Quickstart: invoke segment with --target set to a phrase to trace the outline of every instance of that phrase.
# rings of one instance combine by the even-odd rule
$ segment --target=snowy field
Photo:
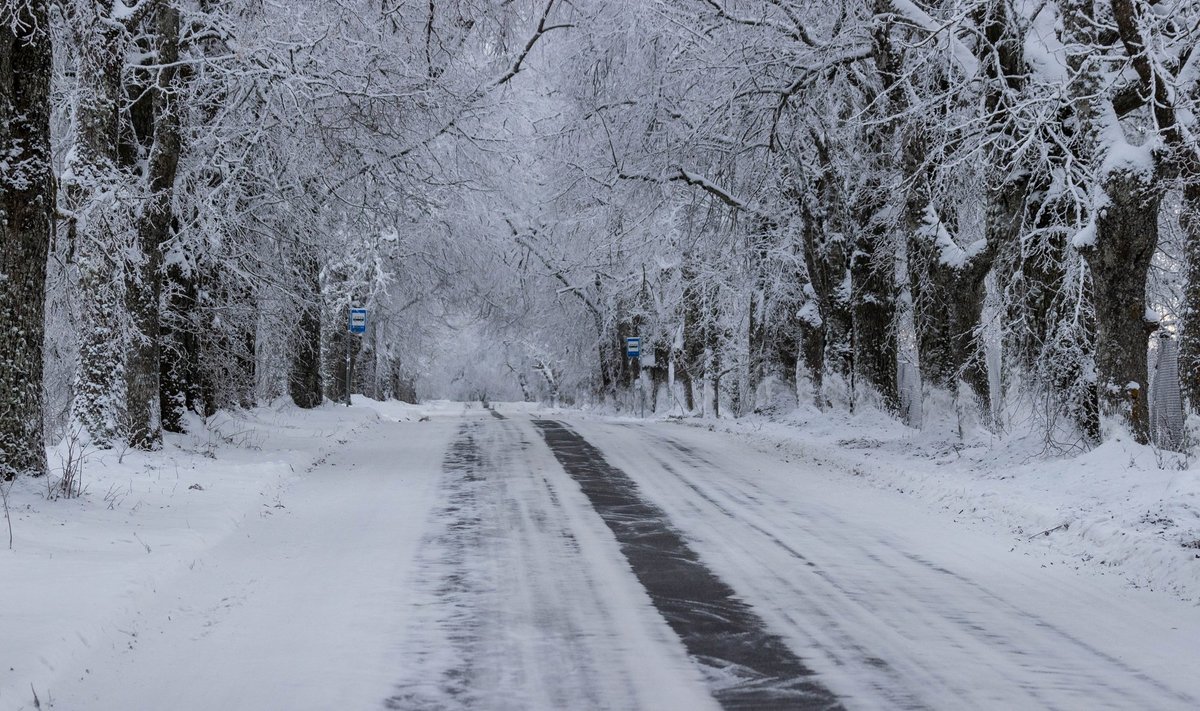
[[[868,417],[807,421],[800,411],[784,422],[639,421],[500,403],[492,413],[476,404],[438,402],[415,406],[358,399],[354,407],[328,405],[308,413],[288,405],[217,417],[156,453],[108,451],[88,455],[81,499],[52,499],[38,479],[20,479],[10,494],[14,546],[1,552],[0,709],[645,709],[812,708],[822,698],[851,709],[934,708],[1190,709],[1200,704],[1196,551],[1182,544],[1196,533],[1196,473],[1161,467],[1153,451],[1115,441],[1081,458],[1019,460],[1014,445],[950,445]],[[645,531],[633,508],[666,520],[693,569],[731,589],[735,604],[805,668],[804,693],[785,690],[751,661],[745,667],[695,652],[705,638],[692,589],[665,600],[625,531]],[[550,435],[560,431],[593,449],[575,464],[604,463],[639,502],[616,522],[590,482]],[[762,706],[762,693],[778,694],[778,706]]]

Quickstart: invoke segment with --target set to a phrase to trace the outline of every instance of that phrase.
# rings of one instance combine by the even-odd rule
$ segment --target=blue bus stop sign
[[[641,345],[641,341],[640,337],[628,337],[626,340],[626,357],[635,358],[640,356]]]
[[[349,320],[348,329],[350,333],[357,334],[364,334],[366,330],[367,314],[367,309],[363,308],[350,308],[349,313]]]

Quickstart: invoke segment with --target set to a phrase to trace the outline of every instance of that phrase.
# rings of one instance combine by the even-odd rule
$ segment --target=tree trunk
[[[983,345],[978,338],[985,293],[984,279],[991,266],[991,247],[985,247],[977,255],[954,243],[952,229],[921,196],[911,196],[906,211],[906,226],[909,232],[908,251],[909,286],[912,296],[919,362],[923,379],[932,386],[958,394],[960,380],[966,384],[978,403],[979,412],[987,423],[991,423],[990,390]]]
[[[197,333],[198,325],[191,319],[197,312],[198,290],[194,274],[197,265],[181,263],[182,255],[177,255],[175,260],[165,268],[165,280],[168,289],[165,295],[166,308],[160,319],[160,409],[163,430],[177,433],[184,432],[183,417],[187,411],[202,413],[203,399],[200,388],[200,345]]]
[[[798,190],[792,190],[803,220],[802,238],[804,247],[804,257],[811,297],[815,301],[817,312],[804,319],[806,365],[814,388],[814,398],[818,408],[826,405],[822,390],[826,368],[845,381],[850,381],[854,358],[851,345],[851,335],[854,327],[851,290],[846,288],[849,276],[850,260],[841,196],[830,150],[825,138],[815,133],[812,137],[818,158],[819,172],[808,192],[801,196]]]
[[[48,2],[33,0],[21,6],[13,25],[0,25],[0,145],[8,147],[7,166],[0,174],[0,351],[6,363],[0,369],[0,479],[10,479],[19,474],[44,475],[47,470],[43,429],[43,347],[45,331],[45,286],[48,249],[54,230],[55,193],[50,144],[50,100],[52,56]]]
[[[325,394],[331,401],[341,404],[347,403],[355,388],[355,373],[359,359],[359,348],[361,344],[359,337],[350,333],[346,324],[347,318],[343,317],[340,312],[332,312],[325,331],[327,337],[326,364]]]
[[[80,358],[74,407],[75,417],[89,431],[94,445],[104,449],[122,434],[124,383],[123,262],[116,260],[129,227],[129,217],[118,196],[126,182],[118,167],[120,88],[125,46],[124,33],[100,3],[79,2],[75,31],[78,47],[77,80],[75,114],[76,141],[64,170],[68,199],[76,216],[75,245],[80,276],[81,308]]]
[[[677,376],[683,384],[685,410],[689,413],[696,412],[697,388],[703,389],[705,380],[705,347],[704,288],[691,262],[691,257],[687,255],[681,275],[683,282],[683,319],[681,339],[681,348],[677,353]],[[700,398],[705,397],[701,391]]]
[[[289,393],[297,406],[306,409],[319,406],[323,400],[321,377],[320,348],[322,339],[320,308],[317,304],[320,295],[319,266],[314,256],[303,254],[300,270],[302,277],[306,279],[311,300],[299,305],[300,313],[292,345],[292,359],[289,376]]]
[[[856,243],[856,249],[850,264],[852,283],[851,303],[853,311],[853,376],[860,376],[878,395],[885,410],[897,414],[900,410],[898,383],[898,341],[895,327],[896,307],[894,268],[891,252],[883,246],[883,227],[867,221],[863,231]]]
[[[1183,289],[1182,324],[1179,367],[1183,396],[1188,413],[1200,413],[1200,183],[1192,183],[1184,187],[1184,210],[1180,220],[1185,234],[1186,276]]]
[[[157,5],[155,15],[155,46],[158,64],[166,65],[158,73],[157,84],[153,91],[153,132],[147,171],[148,197],[142,206],[137,225],[140,260],[126,270],[126,305],[130,314],[133,330],[127,354],[125,405],[131,446],[141,449],[158,449],[162,440],[162,421],[160,375],[160,355],[161,341],[159,308],[162,276],[163,250],[170,237],[173,189],[180,151],[180,124],[174,86],[179,49],[179,11],[165,5]]]
[[[657,343],[654,348],[655,365],[650,370],[650,385],[651,389],[650,398],[650,412],[657,412],[658,406],[658,394],[660,389],[668,383],[668,364],[670,356],[670,349]]]
[[[1149,443],[1149,428],[1147,356],[1149,337],[1157,328],[1157,322],[1147,319],[1146,288],[1149,266],[1158,242],[1158,216],[1162,195],[1157,183],[1145,172],[1118,171],[1109,175],[1103,187],[1109,204],[1095,216],[1095,245],[1083,250],[1092,276],[1096,329],[1096,369],[1099,398],[1106,411],[1122,417],[1139,443]]]

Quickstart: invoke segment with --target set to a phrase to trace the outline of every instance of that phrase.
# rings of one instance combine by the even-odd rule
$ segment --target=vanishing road
[[[78,679],[56,690],[55,709],[246,709],[565,710],[838,709],[1200,709],[1200,609],[1099,576],[1051,566],[1015,552],[1003,536],[959,524],[895,492],[881,491],[829,466],[757,450],[729,436],[671,423],[630,424],[464,407],[423,422],[388,422],[291,485],[281,514],[251,520],[209,552],[203,568],[162,589],[129,641],[82,662]]]

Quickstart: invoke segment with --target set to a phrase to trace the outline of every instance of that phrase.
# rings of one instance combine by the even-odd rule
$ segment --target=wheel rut
[[[630,566],[657,609],[684,644],[690,656],[703,668],[715,698],[728,711],[747,709],[807,710],[844,708],[838,699],[826,688],[778,636],[768,631],[762,619],[736,596],[732,588],[706,567],[661,509],[644,499],[632,478],[607,462],[600,451],[571,429],[556,421],[534,420],[554,455],[582,490],[616,538]]]

